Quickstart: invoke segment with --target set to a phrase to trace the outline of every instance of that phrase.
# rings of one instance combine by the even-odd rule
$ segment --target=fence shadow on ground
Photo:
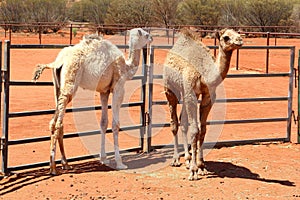
[[[236,178],[254,180],[269,183],[273,183],[291,187],[296,187],[295,183],[288,180],[267,179],[262,177],[258,174],[253,172],[246,167],[240,166],[227,162],[207,161],[206,166],[208,173],[207,178]],[[140,153],[124,155],[123,157],[124,163],[128,165],[129,169],[124,171],[130,173],[142,173],[153,172],[169,165],[172,156],[171,149],[162,149],[149,153]],[[42,168],[30,170],[11,175],[0,180],[0,195],[4,195],[18,190],[24,187],[53,178],[55,176],[49,175],[49,167],[45,168]],[[84,161],[79,162],[81,163],[71,163],[72,169],[66,170],[60,169],[60,165],[58,165],[59,174],[79,174],[93,172],[104,172],[113,171],[114,157],[110,158],[112,166],[108,166],[100,164],[99,159]]]

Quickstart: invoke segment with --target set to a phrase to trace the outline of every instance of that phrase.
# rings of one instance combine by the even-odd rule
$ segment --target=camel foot
[[[123,170],[128,169],[128,166],[122,163],[118,163],[120,164],[117,164],[116,169],[119,170]]]
[[[188,178],[189,181],[199,180],[198,174],[196,172],[192,171],[191,172]]]
[[[66,163],[67,164],[62,164],[62,169],[64,170],[68,170],[72,169],[72,167]]]
[[[109,165],[110,161],[108,160],[107,159],[106,155],[105,153],[102,157],[100,153],[100,163],[103,165]]]
[[[186,169],[190,169],[190,162],[191,161],[187,160],[186,159],[185,164]]]
[[[174,158],[172,162],[171,161],[170,166],[175,167],[180,167],[181,165],[180,161],[179,163],[179,158]]]
[[[50,168],[50,170],[49,174],[55,176],[58,174],[56,169],[54,168],[55,169]]]
[[[199,168],[197,174],[198,174],[202,176],[208,175],[208,172],[206,168]]]

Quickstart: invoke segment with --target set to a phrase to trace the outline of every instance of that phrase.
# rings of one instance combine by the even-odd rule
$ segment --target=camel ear
[[[215,33],[215,37],[219,40],[220,40],[220,34],[217,30]]]
[[[138,30],[139,36],[142,36],[142,31],[140,29]]]
[[[226,28],[224,29],[220,30],[222,31],[217,31],[216,33],[216,37],[219,41],[222,34],[223,35],[227,29]]]

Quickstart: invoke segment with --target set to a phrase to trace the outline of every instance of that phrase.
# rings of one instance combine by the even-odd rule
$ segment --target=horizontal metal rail
[[[258,123],[275,122],[283,122],[288,120],[290,118],[254,118],[256,119],[252,119],[234,120],[219,120],[207,121],[207,125],[211,125],[228,124],[237,124],[254,123]],[[152,124],[153,129],[154,128],[157,128],[170,127],[170,123],[154,123],[156,124]]]
[[[46,136],[42,137],[26,138],[23,139],[11,140],[8,141],[9,146],[10,145],[15,145],[29,143],[42,142],[46,141],[50,141],[50,136]],[[80,132],[64,134],[64,138],[84,137],[86,136],[99,135],[100,133],[100,128],[99,130],[89,131],[84,132]],[[143,127],[143,125],[142,124],[138,124],[133,126],[128,126],[120,127],[120,131],[124,131],[135,130]],[[112,133],[112,129],[110,128],[108,129],[107,129],[106,133]]]
[[[293,74],[288,72],[286,73],[276,73],[260,74],[255,74],[257,73],[253,74],[229,74],[225,77],[228,78],[255,78],[272,77],[289,77],[293,75]],[[163,75],[159,74],[156,74],[152,76],[154,77],[152,78],[157,79],[163,79]]]
[[[30,111],[18,112],[13,112],[9,113],[9,117],[12,118],[22,117],[29,116],[43,115],[50,114],[54,114],[55,110],[54,109],[50,109],[50,110]],[[77,112],[89,111],[96,110],[102,110],[102,106],[100,105],[98,106],[94,106],[78,107],[68,108],[66,109],[66,113]],[[125,103],[121,104],[121,108],[130,107],[142,106],[143,104],[144,103],[140,101],[140,102]],[[108,105],[108,108],[110,109],[113,107],[110,105]]]
[[[294,72],[294,68],[295,46],[243,46],[240,50],[246,49],[247,50],[266,50],[264,49],[271,50],[269,49],[278,50],[290,50],[289,72],[271,73],[265,72],[267,73],[236,74],[228,74],[226,78],[266,78],[287,77],[289,85],[287,91],[287,96],[273,97],[261,97],[253,98],[255,97],[241,98],[232,98],[216,99],[216,103],[231,103],[254,102],[269,102],[282,101],[288,103],[287,113],[287,117],[267,118],[261,118],[239,119],[217,120],[212,120],[207,122],[207,125],[230,124],[239,124],[260,123],[287,122],[287,128],[286,137],[282,138],[269,138],[249,139],[234,141],[218,141],[216,146],[223,145],[252,144],[258,142],[285,141],[290,141],[291,127],[292,105],[293,84]],[[167,100],[154,100],[151,94],[148,107],[150,111],[150,128],[147,129],[147,137],[151,139],[152,133],[152,128],[157,128],[170,127],[170,123],[153,123],[152,116],[152,106],[159,105],[167,105]],[[154,65],[151,65],[149,72],[149,81],[151,84],[149,87],[149,94],[153,93],[153,87],[156,83],[155,80],[163,79],[163,74],[155,74],[153,69]],[[153,45],[150,50],[150,60],[154,61],[155,56],[154,53],[155,50],[170,49],[173,47],[170,45]],[[151,145],[149,149],[158,148],[160,145],[155,145]],[[215,46],[208,46],[208,48],[216,50],[219,47]],[[161,146],[165,147],[167,145],[162,145]],[[207,142],[203,145],[206,146]],[[183,103],[180,100],[179,103]],[[199,104],[201,101],[199,99]],[[151,144],[151,140],[149,143]]]
[[[264,102],[273,101],[286,101],[290,99],[287,97],[259,97],[257,98],[232,98],[220,99],[216,99],[216,103],[228,103],[245,102],[259,102],[266,101]],[[153,104],[151,105],[167,105],[168,102],[165,100],[161,100],[159,101],[153,101]],[[198,100],[199,104],[201,101],[202,100]],[[182,101],[179,101],[180,104],[182,104]]]
[[[12,140],[8,139],[8,132],[9,126],[8,119],[13,118],[43,115],[52,114],[56,111],[54,109],[48,110],[29,111],[21,112],[9,112],[9,87],[14,86],[20,87],[27,86],[53,86],[53,83],[49,81],[43,82],[20,81],[14,80],[10,80],[10,49],[60,49],[71,45],[28,45],[10,44],[10,41],[6,41],[5,46],[5,66],[3,71],[5,88],[4,94],[5,98],[4,107],[5,108],[3,128],[2,130],[3,134],[1,141],[5,147],[12,145],[18,145],[32,143],[49,141],[51,136],[45,136],[30,138],[25,138]],[[139,130],[139,147],[134,147],[129,149],[121,150],[122,153],[139,150],[143,149],[144,142],[143,137],[145,129],[145,99],[146,89],[145,85],[147,80],[147,67],[146,63],[147,61],[145,57],[147,52],[143,49],[143,58],[144,56],[142,67],[142,75],[135,75],[131,80],[141,80],[141,100],[136,102],[122,103],[121,107],[140,107],[140,123],[129,126],[120,127],[120,131],[124,131]],[[30,164],[15,166],[8,166],[7,153],[8,155],[8,147],[3,152],[4,158],[2,158],[2,171],[5,175],[10,171],[49,165],[49,162],[32,163]],[[85,136],[99,135],[100,130],[92,130],[94,131],[89,131],[64,134],[64,138],[87,137]],[[74,107],[66,109],[66,113],[75,112],[79,112],[95,110],[102,110],[102,105],[96,105],[97,106]],[[68,159],[70,161],[77,161],[96,157],[98,155],[86,155]],[[116,45],[122,49],[128,48],[128,45]],[[112,133],[111,127],[106,133]],[[108,105],[108,109],[112,109],[112,105]],[[109,151],[108,155],[112,155],[114,153]]]

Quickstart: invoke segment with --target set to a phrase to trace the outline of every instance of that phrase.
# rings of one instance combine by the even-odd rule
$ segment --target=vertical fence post
[[[175,41],[175,28],[173,28],[172,42],[172,45],[174,45]]]
[[[269,48],[267,48],[266,55],[266,72],[268,75],[269,69]],[[270,34],[270,32],[267,32],[267,46],[269,46]]]
[[[154,58],[154,50],[153,46],[150,46],[150,58],[149,63],[150,61],[149,71],[148,88],[148,120],[147,133],[147,137],[146,150],[148,153],[151,151],[152,129],[152,120],[151,122],[152,116],[152,111],[153,93],[153,84]]]
[[[297,127],[297,132],[298,136],[297,138],[297,142],[300,143],[300,84],[299,86],[300,82],[300,72],[299,74],[300,66],[300,51],[299,49],[298,56],[298,70],[297,68],[298,74],[298,114],[297,118],[298,122]]]
[[[39,22],[38,24],[38,28],[39,32],[38,30],[39,36],[39,43],[41,46],[42,40],[42,26]]]
[[[239,49],[237,49],[236,52],[236,70],[240,69],[239,68]],[[240,31],[237,32],[240,34]]]
[[[1,96],[2,98],[2,92],[3,80],[3,76],[2,69],[3,71],[2,66],[2,41],[0,41],[0,123],[2,122],[1,113],[2,109],[1,106],[2,100]]]
[[[2,90],[3,76],[2,69],[3,71],[2,66],[2,41],[0,41],[0,104],[2,103],[2,98],[1,100],[2,94]],[[4,137],[1,136],[0,141],[0,151],[1,155],[0,158],[1,159],[0,162],[2,166],[3,163],[2,149],[3,145],[2,147],[2,142],[5,142],[4,141]],[[1,112],[2,114],[1,110],[2,110],[0,105],[0,124],[1,122],[2,124]],[[1,166],[1,170],[0,172],[4,170],[2,169],[5,168]],[[2,137],[3,139],[3,141],[2,141]],[[1,173],[0,176],[1,178]]]
[[[140,119],[141,117],[141,122],[143,126],[141,129],[140,134],[140,146],[143,151],[144,147],[144,139],[146,127],[146,92],[147,74],[147,52],[147,46],[143,48],[143,54],[142,69],[142,73],[143,77],[142,82],[141,99],[143,103],[142,107],[141,108],[141,114]]]
[[[9,41],[11,41],[12,37],[12,25],[9,25]]]
[[[73,27],[71,22],[70,28],[70,32],[69,36],[70,34],[70,39],[69,43],[71,46],[72,42],[72,33]]]
[[[288,114],[287,129],[287,133],[286,142],[290,142],[291,140],[291,130],[292,112],[293,112],[292,107],[293,99],[293,95],[294,71],[295,53],[295,47],[292,47],[290,50],[290,75],[289,80],[288,97]]]
[[[3,112],[2,131],[1,143],[2,153],[2,171],[4,174],[8,174],[8,128],[9,122],[8,124],[9,116],[9,97],[10,67],[10,41],[5,41],[4,52],[4,67],[3,71],[4,87],[4,92],[3,99],[4,97],[3,108]]]
[[[214,44],[214,46],[218,45],[217,44],[216,31],[215,31]],[[214,49],[214,57],[216,57],[216,53],[217,49],[215,48]]]

